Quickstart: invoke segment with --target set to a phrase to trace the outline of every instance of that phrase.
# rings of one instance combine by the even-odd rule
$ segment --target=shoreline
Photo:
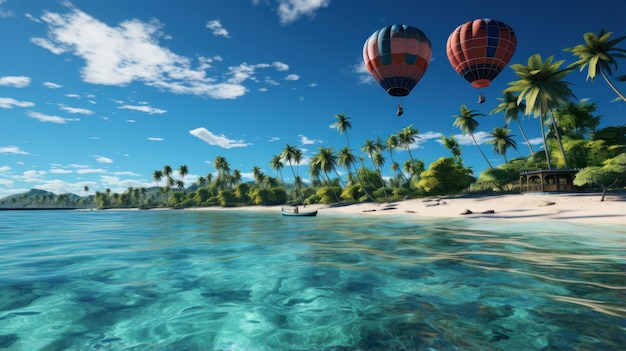
[[[488,218],[524,222],[548,220],[551,225],[559,221],[590,224],[605,224],[626,225],[626,191],[608,192],[602,202],[600,192],[588,193],[554,193],[497,194],[463,195],[411,199],[388,203],[353,203],[340,206],[334,205],[319,204],[300,206],[301,210],[318,210],[318,216],[328,213],[359,215],[397,215],[401,214],[419,217],[426,219],[447,218]],[[221,207],[200,207],[183,209],[193,211],[258,211],[275,212],[278,216],[282,207],[290,207],[285,205],[271,206],[265,206],[257,205],[225,208]]]

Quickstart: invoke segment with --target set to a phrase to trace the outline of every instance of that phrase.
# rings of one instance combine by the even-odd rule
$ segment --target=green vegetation
[[[503,125],[489,132],[494,153],[503,157],[504,163],[493,168],[473,136],[480,126],[476,118],[485,115],[462,104],[453,124],[464,134],[469,134],[489,167],[476,178],[472,169],[464,166],[460,146],[453,136],[441,138],[443,145],[450,150],[452,157],[442,157],[425,167],[424,162],[415,158],[411,151],[420,131],[410,125],[382,140],[364,140],[359,156],[353,150],[347,133],[353,126],[345,113],[336,114],[333,127],[346,137],[346,144],[337,151],[331,146],[321,146],[306,165],[302,165],[303,151],[296,146],[286,144],[284,149],[270,158],[270,166],[281,175],[279,179],[267,175],[258,167],[252,167],[254,182],[242,182],[241,170],[231,168],[226,158],[218,154],[213,161],[215,172],[198,178],[197,183],[186,187],[184,177],[190,173],[187,165],[178,166],[179,179],[174,179],[172,166],[166,165],[151,174],[157,186],[149,188],[129,188],[120,195],[107,189],[88,196],[89,188],[85,187],[83,197],[73,194],[55,194],[35,189],[23,194],[12,195],[0,200],[0,208],[136,208],[216,206],[270,205],[357,202],[390,202],[408,198],[469,192],[519,191],[519,176],[522,171],[542,169],[578,169],[574,184],[582,189],[602,189],[603,195],[611,188],[624,188],[626,184],[626,126],[611,126],[597,130],[602,116],[595,116],[597,102],[576,101],[570,83],[563,80],[576,69],[588,68],[587,77],[593,80],[598,71],[622,101],[626,99],[609,79],[617,65],[616,58],[626,58],[626,50],[615,47],[626,37],[609,40],[612,33],[601,32],[597,35],[586,32],[583,44],[567,50],[580,59],[561,70],[564,61],[554,61],[551,55],[544,61],[539,54],[532,55],[525,64],[510,65],[520,79],[510,83],[490,115],[502,114]],[[543,142],[542,151],[535,151],[520,124],[521,117],[532,116],[538,118]],[[529,150],[528,156],[507,160],[507,150],[518,147],[508,126],[512,121],[516,122]],[[290,167],[293,183],[285,183],[282,170],[286,164]],[[408,158],[402,164],[393,153],[399,150],[407,150]],[[300,166],[308,166],[308,184],[298,173]],[[387,165],[393,175],[386,179],[382,176]]]

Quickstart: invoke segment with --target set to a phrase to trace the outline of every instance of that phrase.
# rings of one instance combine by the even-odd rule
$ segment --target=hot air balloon
[[[366,41],[363,48],[363,56],[365,65],[372,76],[389,95],[396,97],[403,97],[409,94],[426,72],[432,55],[432,48],[431,43],[427,36],[420,29],[407,25],[396,24],[391,26],[386,26],[374,32]],[[399,103],[396,115],[402,115],[403,109]]]
[[[463,24],[456,28],[449,36],[446,47],[447,56],[453,68],[475,88],[484,88],[490,85],[491,81],[503,70],[512,57],[516,48],[517,38],[512,28],[503,22],[490,19],[477,19]],[[484,96],[479,94],[479,103],[484,102]]]

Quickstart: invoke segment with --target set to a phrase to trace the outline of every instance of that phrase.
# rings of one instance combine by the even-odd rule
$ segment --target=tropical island
[[[294,204],[389,203],[408,199],[457,194],[493,193],[519,193],[526,189],[544,189],[544,187],[528,187],[530,182],[549,183],[567,182],[569,191],[600,190],[603,200],[607,191],[626,187],[626,124],[598,129],[602,116],[596,115],[597,102],[577,101],[566,77],[576,71],[586,72],[588,80],[593,81],[599,74],[613,90],[619,103],[626,102],[626,98],[609,78],[617,67],[616,59],[626,57],[626,50],[616,47],[626,36],[611,40],[612,33],[601,30],[598,34],[584,33],[584,43],[564,50],[572,53],[578,60],[562,68],[564,61],[553,61],[552,55],[544,60],[538,53],[529,57],[527,63],[510,65],[520,79],[509,83],[491,114],[502,117],[502,126],[494,128],[487,143],[495,154],[502,156],[503,163],[493,166],[473,136],[480,126],[479,118],[486,116],[461,104],[453,123],[464,134],[472,137],[478,150],[489,167],[477,176],[473,169],[464,165],[460,146],[453,136],[441,138],[441,142],[451,152],[428,165],[411,155],[411,147],[420,131],[410,125],[382,139],[360,141],[357,154],[350,138],[351,118],[344,113],[336,113],[333,127],[347,138],[344,146],[321,146],[308,163],[308,183],[299,172],[303,153],[297,146],[287,144],[281,152],[271,157],[270,166],[280,174],[279,178],[267,175],[257,165],[252,169],[254,182],[242,182],[241,170],[233,169],[226,158],[218,155],[213,162],[215,172],[199,178],[195,184],[187,186],[184,177],[190,172],[186,164],[178,168],[179,179],[173,178],[173,167],[166,165],[152,172],[155,188],[129,188],[119,195],[107,189],[88,196],[90,189],[85,187],[83,197],[76,194],[56,194],[36,189],[0,199],[0,209],[96,208],[100,209],[123,208],[171,208],[259,206]],[[532,147],[520,123],[520,118],[536,118],[543,140],[543,146],[539,151]],[[507,151],[519,146],[513,138],[511,124],[516,124],[528,148],[528,156],[507,160]],[[530,172],[563,171],[571,178],[523,177]],[[400,149],[407,150],[409,159],[399,161],[393,152]],[[282,172],[288,170],[295,182],[285,183]],[[390,167],[392,177],[383,177],[384,167]],[[615,79],[621,82],[626,81],[626,76],[622,75]]]

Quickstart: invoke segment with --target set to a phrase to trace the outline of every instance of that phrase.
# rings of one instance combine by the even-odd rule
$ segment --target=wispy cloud
[[[0,97],[0,108],[10,109],[16,107],[21,107],[23,108],[27,107],[31,107],[35,105],[34,103],[26,101],[19,101],[15,99],[11,98],[4,98]]]
[[[228,149],[236,147],[246,147],[253,144],[247,143],[242,140],[234,140],[230,139],[223,135],[215,135],[210,131],[203,127],[201,127],[189,131],[192,135],[198,138],[211,145],[218,146],[223,148]]]
[[[159,40],[167,38],[162,31],[163,25],[156,20],[145,22],[136,19],[124,21],[117,26],[113,27],[67,4],[71,11],[65,14],[45,12],[41,19],[42,23],[48,24],[48,34],[46,38],[40,37],[31,38],[31,42],[55,54],[72,54],[82,59],[86,64],[81,70],[82,79],[87,83],[117,86],[126,86],[134,82],[141,82],[146,85],[179,94],[201,95],[216,99],[234,99],[245,94],[249,90],[242,84],[249,79],[253,79],[256,70],[273,66],[281,70],[289,67],[282,63],[250,65],[245,63],[227,68],[226,74],[213,77],[207,75],[207,70],[213,62],[222,60],[218,56],[211,58],[191,58],[178,55],[167,48],[159,45]],[[284,11],[302,14],[312,12],[314,7],[294,4]],[[208,25],[220,35],[229,35],[219,22],[209,21]]]
[[[303,16],[307,16],[311,18],[315,16],[317,9],[328,7],[330,0],[279,0],[279,5],[277,10],[281,24],[286,25],[294,22],[298,20]]]
[[[144,105],[132,106],[134,105],[124,105],[117,108],[122,109],[132,110],[136,111],[143,112],[150,114],[163,114],[167,112],[168,111],[164,110]]]
[[[30,117],[34,119],[38,120],[42,122],[47,122],[60,124],[64,124],[71,121],[77,121],[80,119],[76,118],[62,118],[64,117],[46,115],[42,113],[31,111],[27,111],[26,114]]]
[[[29,154],[29,153],[20,149],[19,147],[15,146],[6,146],[4,147],[0,147],[0,153],[11,154]]]
[[[220,20],[210,20],[206,23],[206,27],[210,29],[212,31],[213,35],[217,37],[218,36],[229,38],[229,32],[222,25]]]
[[[26,87],[31,84],[30,83],[31,79],[29,77],[23,76],[7,76],[3,77],[0,77],[0,86],[6,86],[11,87],[22,88]]]
[[[77,114],[92,115],[94,112],[88,109],[80,108],[69,107],[64,105],[59,105],[59,108],[62,110],[67,112],[71,114]]]

